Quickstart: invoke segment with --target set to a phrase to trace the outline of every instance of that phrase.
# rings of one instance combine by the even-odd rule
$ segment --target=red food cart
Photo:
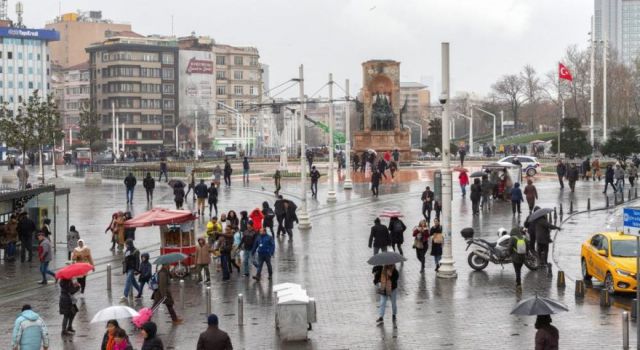
[[[136,228],[140,227],[159,226],[161,237],[161,246],[160,251],[161,255],[172,253],[183,253],[189,257],[177,265],[174,269],[174,273],[179,276],[185,274],[187,269],[182,268],[183,264],[189,267],[195,263],[195,249],[196,251],[194,228],[193,222],[196,218],[192,213],[186,210],[174,210],[159,208],[154,208],[146,212],[140,214],[125,222],[125,227]]]

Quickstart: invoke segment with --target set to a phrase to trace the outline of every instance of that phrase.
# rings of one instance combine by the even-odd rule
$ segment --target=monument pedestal
[[[411,161],[411,153],[410,136],[409,131],[396,129],[397,130],[381,131],[372,131],[368,130],[362,131],[356,131],[354,134],[354,142],[353,149],[355,153],[359,155],[363,152],[373,148],[380,156],[387,151],[393,152],[394,148],[398,150],[400,154],[400,162]]]

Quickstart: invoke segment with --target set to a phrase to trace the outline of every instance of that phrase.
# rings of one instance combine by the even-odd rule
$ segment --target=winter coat
[[[137,181],[134,175],[129,175],[124,179],[124,183],[127,189],[130,189],[134,188],[137,182]]]
[[[550,234],[551,229],[559,229],[558,227],[548,222],[546,216],[542,216],[542,217],[535,220],[534,224],[535,226],[536,242],[540,244],[549,244],[552,242]]]
[[[243,162],[243,170],[249,170],[250,168],[250,167],[248,159],[244,159]]]
[[[70,315],[75,314],[78,310],[75,304],[75,298],[72,296],[79,290],[78,286],[74,285],[72,281],[67,279],[64,279],[59,282],[60,289],[59,308],[59,313],[62,315]]]
[[[185,196],[185,192],[183,187],[181,186],[179,186],[173,189],[175,190],[173,191],[174,195],[174,201],[178,202],[179,201],[183,201]]]
[[[268,227],[272,227],[273,225],[273,220],[275,216],[275,213],[274,213],[272,208],[268,207],[267,208],[263,208],[261,212],[263,215],[263,225],[265,228]]]
[[[377,284],[381,282],[381,275],[383,270],[383,266],[375,266],[373,269],[374,277],[374,281],[372,283]],[[393,290],[397,289],[399,276],[399,273],[397,269],[394,269],[390,278],[391,280],[391,286],[392,290]]]
[[[429,239],[430,235],[429,232],[428,227],[424,227],[421,231],[420,228],[418,228],[414,229],[413,233],[413,237],[417,239],[420,234],[421,234],[421,240],[423,247],[422,249],[427,250],[429,245]]]
[[[459,175],[459,182],[461,186],[465,186],[469,184],[469,178],[466,171],[461,171]]]
[[[557,350],[559,347],[559,332],[557,328],[552,325],[546,325],[537,330],[535,338],[535,350]]]
[[[443,244],[441,243],[433,243],[433,238],[432,241],[431,256],[441,256],[443,253],[442,249]],[[439,226],[435,226],[431,227],[430,232],[432,238],[437,233],[442,233],[442,227],[440,224]]]
[[[396,218],[391,220],[388,227],[390,234],[390,239],[392,244],[403,244],[404,240],[403,234],[406,229],[406,225],[399,219]]]
[[[142,327],[148,335],[148,337],[144,339],[144,341],[142,345],[141,350],[165,350],[161,339],[156,336],[157,332],[157,326],[151,322],[146,322]]]
[[[208,196],[208,189],[205,183],[198,183],[194,188],[194,192],[197,198],[207,198]]]
[[[229,176],[232,174],[232,170],[231,166],[229,162],[225,162],[224,169],[224,175]]]
[[[567,174],[566,176],[569,181],[577,181],[579,177],[579,172],[577,167],[575,166],[571,166],[567,172]]]
[[[172,306],[174,303],[171,292],[169,287],[170,283],[170,278],[168,270],[163,268],[158,271],[158,288],[152,293],[152,298],[156,303],[166,297],[164,304],[170,306]]]
[[[262,256],[273,256],[275,248],[275,245],[272,236],[265,234],[261,234],[254,240],[254,244],[252,250],[252,255],[256,253]]]
[[[255,232],[248,230],[243,233],[239,247],[239,249],[250,251],[253,249],[254,244],[256,237],[256,236]]]
[[[212,186],[209,187],[207,191],[208,193],[208,202],[211,203],[216,203],[217,205],[218,199],[218,191],[216,187],[212,185]]]
[[[389,231],[387,227],[381,224],[376,224],[371,227],[371,231],[368,245],[371,249],[372,246],[378,248],[382,248],[390,245],[391,241]]]
[[[79,232],[75,231],[69,231],[67,235],[67,248],[69,251],[73,251],[78,245],[78,241],[80,238]]]
[[[125,256],[123,264],[124,264],[124,273],[126,273],[131,270],[136,271],[136,273],[139,269],[140,261],[140,252],[135,247],[131,246],[131,249],[127,248],[125,252]]]
[[[6,226],[5,227],[5,233],[7,242],[17,242],[18,238],[18,233],[17,228],[18,224],[16,219],[14,218],[15,219],[10,219]]]
[[[209,326],[207,330],[200,334],[197,344],[196,350],[233,350],[232,344],[230,338],[227,333],[221,330],[216,326]]]
[[[474,183],[470,188],[470,199],[473,201],[478,201],[481,199],[482,193],[482,185],[480,184],[476,184]]]
[[[520,188],[520,184],[518,183],[516,183],[511,191],[511,198],[512,202],[522,202],[523,200],[523,196],[522,191]]]
[[[155,187],[155,181],[153,177],[149,176],[143,179],[143,187],[148,190],[153,190]]]
[[[528,203],[534,203],[537,198],[538,200],[538,196],[536,187],[532,184],[528,184],[526,185],[524,190],[524,194]]]
[[[21,314],[15,319],[12,335],[12,344],[11,349],[18,347],[25,350],[47,348],[49,347],[49,339],[47,327],[43,320],[38,314],[31,310],[26,310],[21,312]]]
[[[87,246],[85,244],[82,248],[78,247],[75,248],[72,253],[71,260],[75,262],[76,263],[88,263],[95,266],[92,256],[90,248]]]
[[[285,213],[285,209],[284,205],[285,201],[284,199],[279,199],[275,201],[274,206],[274,211],[276,215],[277,216],[286,214]]]
[[[33,234],[36,230],[36,226],[34,222],[29,218],[25,216],[19,222],[17,226],[17,230],[20,240],[26,242],[32,242]]]
[[[605,171],[605,180],[608,182],[613,182],[614,178],[614,171],[612,167],[608,166]]]
[[[40,262],[50,262],[52,259],[52,248],[51,243],[48,238],[44,238],[39,244],[38,249],[38,255]]]
[[[256,232],[260,232],[259,231],[262,227],[264,216],[260,209],[255,208],[250,214],[249,217],[253,222],[253,227]]]
[[[379,184],[381,179],[381,173],[379,172],[374,172],[371,176],[371,185],[376,187],[380,185]]]
[[[429,190],[424,190],[421,196],[421,200],[422,200],[424,204],[425,202],[429,205],[432,205],[435,195],[433,191]]]
[[[311,182],[313,183],[318,182],[318,180],[321,176],[320,172],[316,169],[312,169],[310,173]]]
[[[623,170],[622,167],[616,167],[614,171],[614,178],[617,180],[623,180],[625,176],[624,168]]]
[[[148,257],[146,261],[141,261],[139,270],[140,274],[139,277],[139,281],[148,281],[151,279],[152,275],[152,266],[150,262],[149,264]]]
[[[563,162],[562,164],[558,164],[556,167],[556,172],[558,176],[562,176],[563,177],[566,175],[567,171],[566,165]]]
[[[285,228],[290,229],[292,229],[294,225],[294,222],[298,223],[298,218],[296,212],[297,207],[293,202],[289,201],[287,201],[288,206],[285,209],[285,216],[284,218]]]
[[[210,255],[210,248],[206,243],[203,245],[196,245],[195,252],[195,263],[200,265],[201,264],[210,264],[211,260]]]

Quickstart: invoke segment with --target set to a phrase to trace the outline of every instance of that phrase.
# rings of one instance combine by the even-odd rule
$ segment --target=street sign
[[[624,228],[625,227],[634,228],[640,228],[640,208],[624,208],[623,213]]]

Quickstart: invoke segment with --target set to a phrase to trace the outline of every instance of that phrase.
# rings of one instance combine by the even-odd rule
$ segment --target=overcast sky
[[[29,27],[41,27],[60,13],[82,10],[102,10],[103,17],[132,24],[134,31],[144,34],[171,34],[171,18],[173,14],[175,35],[182,36],[194,31],[199,35],[209,35],[219,43],[254,46],[259,49],[262,62],[269,64],[271,87],[298,75],[299,64],[305,64],[306,92],[312,94],[325,83],[329,72],[334,73],[334,80],[343,85],[345,77],[351,79],[352,92],[360,88],[362,77],[361,62],[371,59],[393,59],[401,62],[401,81],[422,81],[431,85],[432,95],[437,97],[440,84],[440,42],[451,42],[451,83],[453,92],[468,91],[482,95],[489,92],[491,84],[502,74],[518,72],[525,64],[531,64],[541,74],[554,70],[566,47],[572,43],[586,48],[593,5],[592,0],[228,0],[181,0],[177,1],[159,0],[22,0],[25,9],[24,22]],[[14,19],[15,0],[9,0],[10,17]],[[294,88],[283,95],[293,96],[297,93]]]

